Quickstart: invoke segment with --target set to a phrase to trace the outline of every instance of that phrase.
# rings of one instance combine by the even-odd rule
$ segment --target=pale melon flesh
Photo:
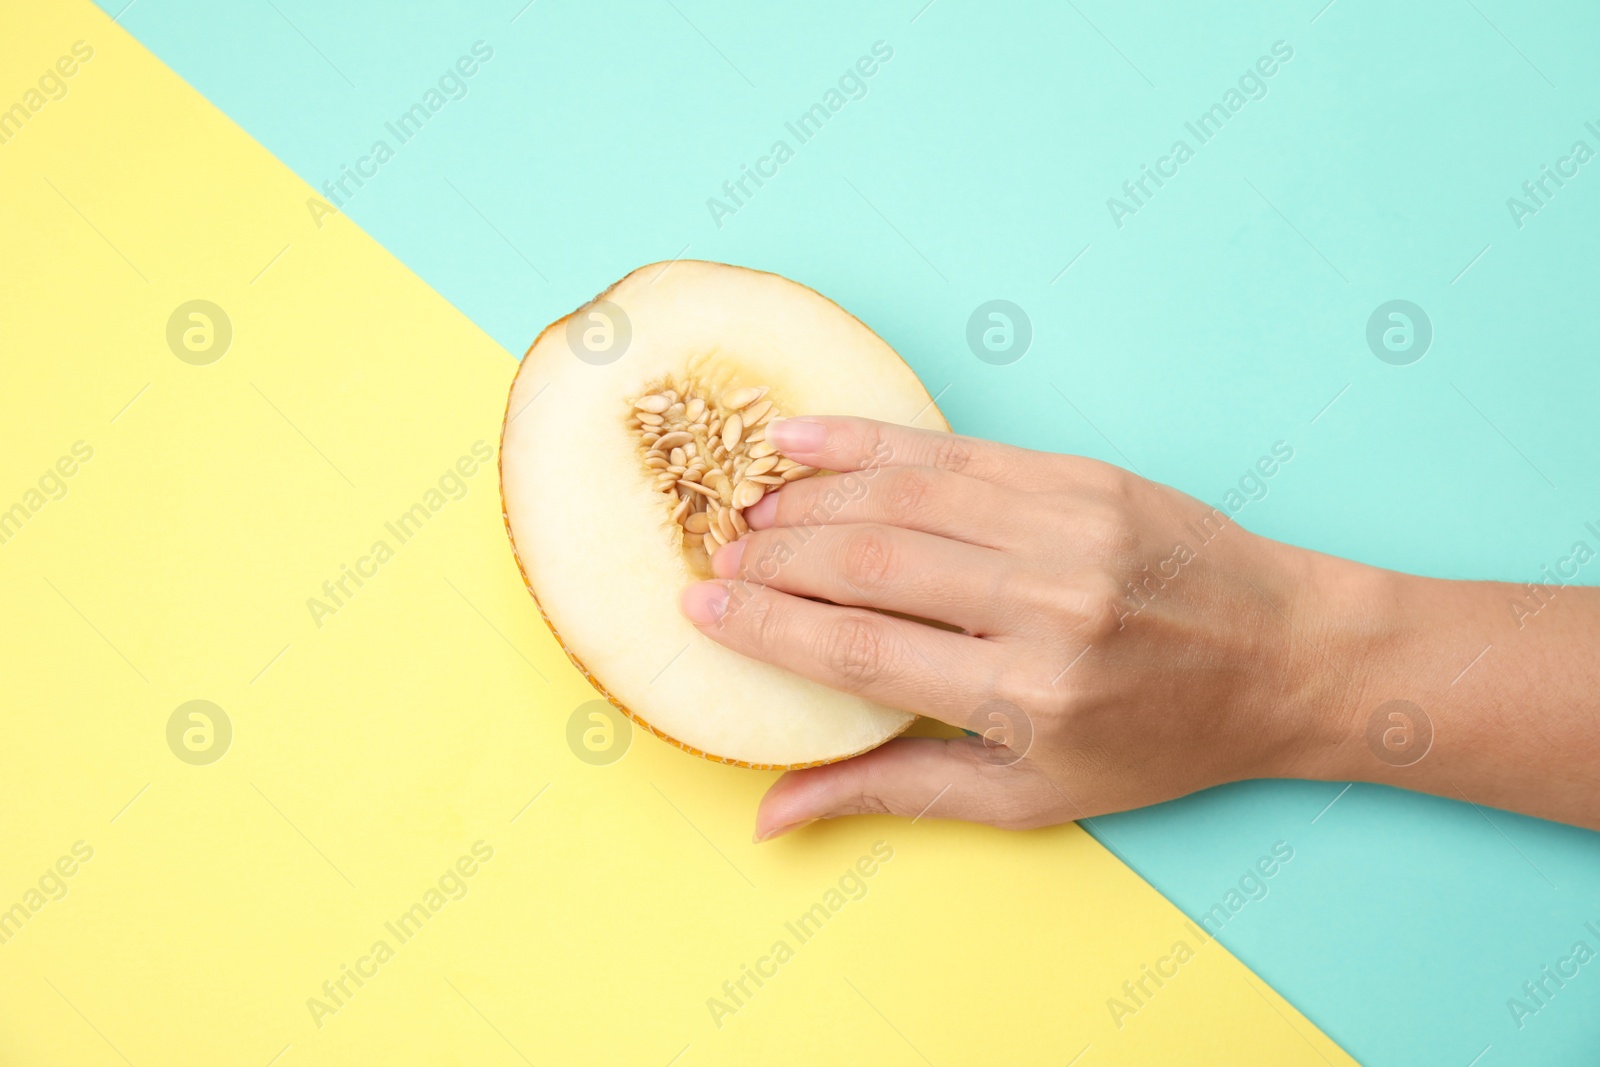
[[[837,414],[945,430],[949,427],[917,377],[888,344],[831,300],[777,275],[710,262],[679,261],[642,267],[539,335],[520,365],[509,396],[501,442],[500,471],[505,520],[518,564],[541,612],[570,657],[609,700],[651,731],[691,752],[719,761],[760,768],[792,768],[830,762],[869,750],[904,730],[915,716],[855,697],[729,650],[697,630],[678,610],[680,591],[707,575],[698,536],[686,535],[673,513],[681,495],[657,488],[662,471],[649,467],[634,402],[670,388],[676,396],[729,397],[756,388],[782,415]]]

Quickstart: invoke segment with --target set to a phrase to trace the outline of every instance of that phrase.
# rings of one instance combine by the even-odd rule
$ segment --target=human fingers
[[[767,427],[767,441],[792,461],[822,470],[849,472],[893,466],[931,467],[1018,489],[1046,489],[1059,479],[1063,457],[945,432],[924,430],[862,418],[838,416],[806,416],[778,420]]]
[[[694,584],[682,593],[681,609],[702,633],[737,652],[779,666],[833,688],[883,704],[931,716],[964,727],[988,697],[1005,664],[1005,654],[998,644],[861,608],[819,603],[761,585],[737,581],[718,580]]]
[[[1020,565],[995,550],[893,526],[862,523],[846,525],[754,531],[720,548],[711,562],[716,577],[754,582],[800,596],[934,620],[982,636],[1008,632],[1020,617],[1003,593]]]
[[[819,819],[858,814],[893,814],[911,818],[961,819],[1011,829],[1024,829],[1070,821],[1075,815],[1065,797],[1038,768],[1026,762],[1007,763],[979,737],[949,738],[899,738],[860,756],[832,764],[785,773],[766,794],[758,809],[755,839],[761,842]]]

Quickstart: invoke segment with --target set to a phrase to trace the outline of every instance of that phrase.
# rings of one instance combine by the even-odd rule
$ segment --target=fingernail
[[[717,623],[725,613],[729,594],[725,585],[717,582],[700,582],[685,589],[680,599],[680,607],[686,617],[699,626]]]
[[[722,546],[712,557],[712,571],[716,577],[726,579],[738,577],[740,568],[740,562],[745,549],[745,541],[741,538]]]
[[[769,492],[756,504],[744,510],[743,514],[746,522],[751,528],[759,530],[768,528],[775,524],[778,505],[778,492]]]
[[[764,834],[758,832],[753,838],[753,843],[762,843],[787,833],[801,829],[817,822],[818,818],[811,818],[785,825],[772,829]]]
[[[818,451],[825,445],[826,429],[822,423],[812,419],[801,417],[780,419],[768,425],[766,438],[783,453],[796,452],[806,453]]]

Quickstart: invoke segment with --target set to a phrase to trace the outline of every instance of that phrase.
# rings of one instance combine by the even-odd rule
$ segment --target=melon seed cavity
[[[782,416],[763,387],[716,388],[696,379],[677,384],[670,377],[632,403],[627,426],[639,436],[642,461],[655,491],[665,495],[672,520],[682,532],[684,548],[693,571],[709,574],[709,557],[720,547],[749,531],[742,513],[778,486],[818,472],[782,456],[765,440],[768,425]]]

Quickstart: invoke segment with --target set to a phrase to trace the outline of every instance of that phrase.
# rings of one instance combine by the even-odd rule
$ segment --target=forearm
[[[1377,782],[1600,829],[1600,588],[1438,580],[1405,575],[1311,554],[1303,562],[1311,577],[1297,616],[1301,642],[1321,646],[1297,652],[1296,664],[1320,677],[1321,709],[1311,709],[1313,742],[1296,755],[1299,776]]]

